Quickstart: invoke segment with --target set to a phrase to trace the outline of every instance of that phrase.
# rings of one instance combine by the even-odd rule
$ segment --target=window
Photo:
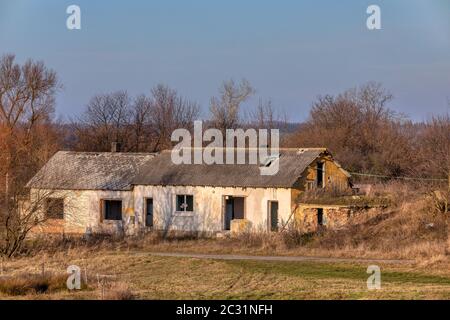
[[[313,190],[314,188],[315,182],[313,181],[307,181],[307,186],[306,184],[307,191]]]
[[[191,195],[177,195],[176,198],[176,211],[181,212],[192,212],[194,211],[193,206],[193,196]]]
[[[104,200],[103,203],[104,219],[107,220],[113,220],[118,221],[122,220],[122,201],[120,200]]]
[[[64,199],[54,198],[48,198],[50,199],[46,199],[45,208],[46,213],[46,217],[50,219],[64,219]]]

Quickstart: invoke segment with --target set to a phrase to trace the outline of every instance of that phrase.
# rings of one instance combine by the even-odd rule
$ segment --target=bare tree
[[[150,97],[141,95],[132,100],[125,91],[120,91],[110,94],[94,96],[90,101],[82,117],[73,122],[76,134],[76,149],[84,151],[109,151],[113,142],[120,142],[125,152],[154,152],[173,147],[170,140],[173,130],[180,128],[191,128],[193,122],[199,115],[199,109],[198,105],[179,96],[176,91],[164,85],[158,85],[152,89]]]
[[[436,196],[438,201],[444,201],[443,211],[445,212],[449,211],[450,191],[450,114],[446,114],[441,116],[433,116],[427,123],[419,140],[420,142],[420,155],[422,159],[419,169],[423,171],[423,175],[429,178],[433,178],[437,179],[445,177],[447,182],[443,192]]]
[[[39,120],[53,113],[54,109],[54,94],[58,87],[58,82],[55,72],[46,68],[43,62],[34,62],[30,60],[26,62],[23,66],[16,64],[14,55],[5,55],[0,60],[0,123],[7,126],[10,130],[14,130],[17,126],[24,123],[28,134],[30,134],[33,125]]]
[[[152,89],[151,106],[151,126],[154,138],[153,151],[157,151],[172,147],[171,137],[173,130],[180,128],[192,129],[193,122],[199,115],[199,107],[197,103],[185,99],[179,96],[175,90],[171,89],[167,86],[160,84]]]
[[[53,217],[50,213],[58,213],[59,206],[56,201],[50,201],[55,199],[56,192],[47,190],[37,190],[31,197],[18,194],[10,195],[8,210],[1,215],[0,240],[0,255],[9,258],[15,255],[22,247],[26,239],[32,230],[43,226],[51,221]]]
[[[130,103],[130,99],[126,91],[118,91],[110,94],[96,95],[90,100],[82,117],[73,124],[77,133],[78,139],[77,149],[88,151],[109,151],[111,147],[111,142],[118,142],[125,146],[129,135],[127,128],[131,120]]]
[[[254,94],[254,90],[248,81],[244,79],[237,85],[233,80],[225,81],[220,89],[220,96],[211,98],[210,105],[211,118],[212,124],[215,128],[221,130],[224,134],[226,129],[235,129],[240,122],[240,105],[247,100],[250,96]]]
[[[9,191],[1,192],[3,201],[8,205],[8,192],[13,193],[16,189],[20,190],[36,171],[54,152],[55,144],[58,140],[56,133],[51,123],[54,109],[54,96],[59,86],[55,72],[49,69],[41,62],[28,61],[23,65],[16,64],[14,55],[5,55],[0,60],[0,134],[2,138],[0,142],[0,175],[5,183],[0,183],[0,191]]]
[[[287,124],[287,118],[286,114],[275,108],[271,100],[264,100],[260,99],[257,106],[252,110],[248,113],[247,118],[248,125],[260,129],[268,129],[266,130],[275,129],[285,129]]]
[[[327,95],[319,98],[313,105],[310,112],[310,116],[306,123],[302,125],[297,133],[291,137],[289,146],[316,147],[328,147],[345,167],[352,171],[382,174],[396,176],[408,174],[414,167],[417,158],[412,155],[414,151],[407,128],[408,124],[402,116],[389,109],[387,105],[392,99],[392,95],[376,83],[369,83],[361,87],[349,90],[336,96]]]
[[[151,126],[152,104],[150,99],[144,95],[139,95],[135,100],[132,106],[132,111],[131,109],[132,116],[131,123],[131,127],[133,131],[133,138],[132,138],[134,142],[133,151],[138,152],[144,151],[148,151],[147,147],[150,143],[151,135]]]
[[[54,96],[60,86],[55,72],[49,69],[41,62],[27,61],[22,65],[16,64],[14,55],[5,55],[0,60],[0,175],[1,179],[0,188],[0,233],[1,253],[8,255],[13,254],[20,245],[28,232],[29,228],[24,226],[23,217],[19,215],[21,201],[28,193],[25,184],[58,148],[58,133],[52,122],[55,101]]]
[[[60,88],[55,72],[49,69],[41,62],[28,61],[23,65],[16,64],[14,55],[5,55],[0,60],[0,129],[3,133],[3,138],[0,142],[2,162],[0,173],[7,174],[11,177],[26,166],[30,169],[39,167],[45,159],[42,157],[53,152],[51,144],[59,140],[53,135],[55,131],[51,122],[54,111],[54,96],[58,88]],[[47,150],[43,154],[42,149]]]

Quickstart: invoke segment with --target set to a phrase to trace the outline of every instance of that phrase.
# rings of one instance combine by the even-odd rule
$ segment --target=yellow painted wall
[[[337,188],[344,190],[350,187],[349,178],[345,172],[332,160],[331,156],[326,155],[321,157],[309,166],[304,176],[300,178],[296,184],[296,188],[291,190],[291,206],[293,214],[291,220],[296,224],[303,223],[306,215],[305,208],[299,205],[298,197],[304,192],[307,191],[308,182],[314,182],[314,188],[316,188],[317,174],[317,163],[321,162],[325,163],[325,167],[324,188]]]
[[[336,187],[343,189],[350,188],[349,178],[343,170],[332,160],[330,156],[323,156],[308,167],[305,175],[300,178],[297,182],[294,189],[291,190],[291,197],[292,201],[291,205],[294,210],[295,204],[296,206],[298,196],[302,194],[302,192],[307,191],[308,182],[316,183],[317,175],[317,162],[325,162],[325,176],[324,178],[325,188],[329,188]]]
[[[306,187],[308,181],[315,182],[317,178],[317,163],[322,161],[325,165],[325,175],[324,179],[325,187],[328,188],[335,186],[344,189],[349,187],[349,178],[339,166],[332,160],[330,156],[323,156],[308,167],[306,176],[300,179],[299,184],[299,189],[305,191]]]

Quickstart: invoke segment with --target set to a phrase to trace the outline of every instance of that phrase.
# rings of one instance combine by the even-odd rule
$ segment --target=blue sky
[[[278,0],[189,0],[118,1],[82,0],[0,0],[0,54],[15,53],[20,63],[28,58],[42,60],[57,72],[64,87],[57,95],[57,111],[59,115],[72,116],[80,113],[92,95],[122,89],[128,90],[130,94],[148,93],[155,84],[162,82],[174,87],[182,94],[200,103],[206,118],[209,99],[217,90],[223,80],[247,78],[257,90],[257,98],[272,99],[274,105],[285,111],[293,122],[306,119],[312,101],[320,94],[333,94],[369,81],[380,81],[396,96],[391,107],[407,114],[416,121],[426,119],[432,113],[443,113],[449,110],[447,101],[450,97],[450,1],[446,0]],[[370,31],[366,28],[366,8],[372,4],[380,5],[382,12],[382,30]],[[66,28],[66,8],[72,4],[80,5],[82,13],[82,30],[70,31]]]

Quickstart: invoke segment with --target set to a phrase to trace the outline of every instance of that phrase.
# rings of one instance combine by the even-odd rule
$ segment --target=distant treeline
[[[22,189],[28,179],[58,150],[94,151],[99,152],[110,151],[112,142],[119,142],[123,152],[157,152],[172,147],[171,134],[177,128],[192,129],[194,119],[205,119],[205,128],[212,127],[222,130],[238,128],[255,128],[280,129],[282,136],[281,147],[328,147],[339,162],[349,171],[396,177],[412,176],[426,178],[447,179],[450,175],[450,118],[448,114],[432,116],[427,122],[414,123],[405,116],[394,111],[388,106],[394,97],[378,83],[368,83],[337,95],[323,95],[312,103],[308,119],[302,123],[289,123],[287,116],[269,101],[261,100],[253,107],[248,107],[248,99],[255,95],[255,91],[248,81],[226,81],[220,86],[218,95],[211,97],[208,114],[202,115],[198,104],[187,98],[180,96],[176,90],[160,83],[146,93],[132,98],[126,91],[98,94],[87,101],[84,111],[77,117],[68,121],[59,121],[54,116],[55,97],[61,85],[55,72],[47,68],[44,63],[29,61],[22,65],[17,64],[13,55],[5,55],[0,60],[0,179],[0,194],[7,187],[9,192]]]

